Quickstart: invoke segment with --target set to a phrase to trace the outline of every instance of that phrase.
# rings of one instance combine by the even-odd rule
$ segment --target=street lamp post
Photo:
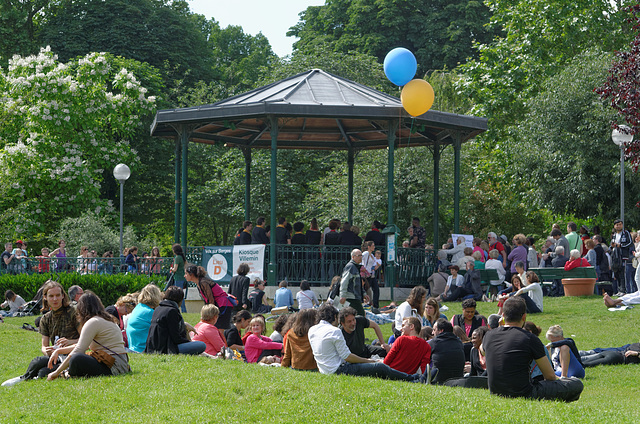
[[[129,178],[131,174],[130,170],[128,166],[124,164],[119,164],[114,167],[113,172],[114,177],[119,181],[120,185],[120,250],[119,254],[122,255],[123,249],[123,189],[125,181]]]
[[[620,130],[614,129],[611,136],[613,141],[616,145],[620,147],[620,214],[620,218],[624,223],[624,152],[627,144],[633,141],[633,136],[630,132],[630,128],[625,125],[619,125]]]

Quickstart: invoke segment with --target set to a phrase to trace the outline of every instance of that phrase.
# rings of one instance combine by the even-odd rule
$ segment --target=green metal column
[[[399,121],[389,121],[388,136],[388,188],[388,209],[387,226],[394,226],[394,154],[396,135],[396,130],[399,124]],[[390,296],[393,301],[394,299],[395,273],[396,268],[395,263],[387,263],[386,270],[386,276],[385,280],[388,282],[390,289]]]
[[[348,156],[347,160],[348,168],[348,210],[347,219],[349,223],[353,225],[353,198],[354,192],[353,188],[354,182],[353,183],[354,171],[354,161],[355,161],[353,148],[348,150]]]
[[[440,160],[440,146],[438,142],[439,141],[435,141],[433,147],[434,168],[433,177],[433,184],[434,188],[433,197],[433,215],[434,247],[437,251],[440,247],[439,240],[439,182]]]
[[[180,198],[181,194],[180,190],[181,186],[180,164],[181,160],[181,136],[177,136],[175,139],[175,204],[174,227],[174,243],[180,243]]]
[[[242,149],[243,154],[245,159],[245,221],[250,219],[250,214],[251,210],[250,205],[250,181],[251,159],[251,148],[247,147]]]
[[[267,279],[268,285],[275,286],[277,278],[277,264],[276,237],[277,215],[277,149],[278,127],[278,119],[270,116],[271,153],[271,188],[270,186],[271,202],[270,225],[271,226],[270,239],[270,254]]]
[[[454,203],[454,233],[460,233],[459,217],[460,195],[460,162],[461,140],[461,133],[457,131],[454,134]]]
[[[181,131],[182,155],[182,200],[181,211],[182,215],[181,230],[181,244],[186,254],[187,244],[187,191],[188,169],[187,163],[188,153],[188,145],[190,129],[186,126],[183,125]]]

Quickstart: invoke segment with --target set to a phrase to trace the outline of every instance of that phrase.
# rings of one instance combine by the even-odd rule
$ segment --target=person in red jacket
[[[564,270],[567,271],[579,267],[587,267],[591,266],[586,258],[580,258],[581,253],[579,250],[575,249],[570,251],[570,260],[564,264]]]
[[[431,348],[427,342],[418,336],[421,329],[421,321],[416,317],[406,317],[403,321],[401,331],[402,335],[394,342],[390,350],[384,359],[384,363],[394,369],[410,374],[416,373],[418,369],[425,371],[427,365],[430,362]]]

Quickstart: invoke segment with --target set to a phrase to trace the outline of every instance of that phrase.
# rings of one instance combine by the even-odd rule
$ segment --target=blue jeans
[[[188,290],[188,285],[186,281],[187,280],[181,280],[175,279],[174,281],[174,285],[176,286],[184,289],[184,297],[181,306],[181,312],[185,313],[186,311],[185,300],[187,296]]]
[[[178,345],[178,350],[180,354],[198,355],[206,350],[206,344],[201,341],[193,341],[184,343]]]
[[[625,284],[626,289],[626,293],[633,293],[637,291],[637,288],[635,280],[635,275],[636,271],[633,267],[631,258],[625,262],[626,279]]]
[[[393,380],[397,380],[412,381],[417,380],[415,376],[404,373],[391,368],[383,363],[379,362],[373,363],[350,363],[346,362],[340,366],[336,372],[336,374],[342,374],[356,376],[368,376],[388,379]]]

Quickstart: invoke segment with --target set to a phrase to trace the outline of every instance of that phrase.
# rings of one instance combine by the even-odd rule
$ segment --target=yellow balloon
[[[401,93],[401,101],[404,108],[411,116],[419,116],[427,112],[433,104],[434,100],[434,91],[431,85],[423,79],[414,79],[404,86]]]

